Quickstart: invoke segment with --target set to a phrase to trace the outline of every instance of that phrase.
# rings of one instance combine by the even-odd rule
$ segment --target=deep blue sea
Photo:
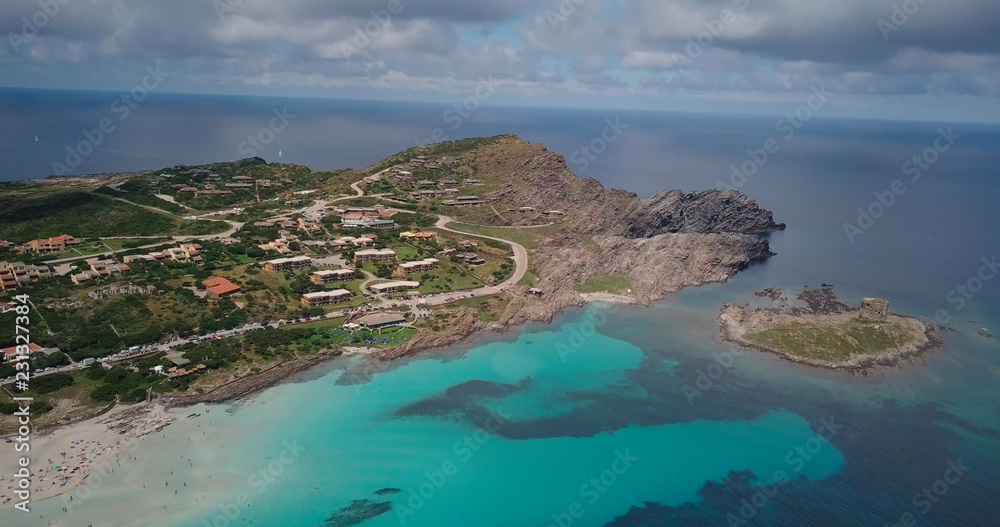
[[[275,110],[296,116],[258,153],[268,161],[297,162],[317,169],[358,168],[442,133],[450,138],[513,133],[566,155],[576,173],[646,196],[662,188],[703,189],[729,183],[757,199],[789,228],[769,236],[775,256],[724,284],[688,289],[649,308],[598,305],[565,313],[556,320],[371,370],[363,358],[344,358],[239,405],[206,407],[140,443],[137,462],[118,470],[67,515],[59,498],[36,504],[41,518],[0,513],[2,525],[189,526],[704,526],[1000,526],[1000,344],[977,331],[1000,332],[1000,277],[994,277],[1000,241],[1000,127],[954,123],[892,122],[812,118],[788,135],[777,127],[780,116],[738,116],[484,106],[461,120],[444,105],[323,100],[154,95],[121,120],[110,93],[0,91],[0,180],[43,176],[106,117],[115,127],[73,171],[79,173],[135,170],[243,158],[240,144],[269,124]],[[887,297],[896,312],[945,321],[944,348],[909,366],[861,377],[813,369],[719,343],[715,316],[722,302],[756,302],[753,292],[772,285],[793,291],[826,282],[848,303],[869,295]],[[610,142],[594,143],[611,121],[618,124]],[[169,480],[179,494],[140,487]],[[764,160],[759,151],[769,138],[779,147]],[[578,149],[590,145],[604,151],[590,159]],[[733,165],[746,176],[732,179]]]

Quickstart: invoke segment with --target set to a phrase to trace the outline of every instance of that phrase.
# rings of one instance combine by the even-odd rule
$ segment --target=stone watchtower
[[[859,314],[859,318],[867,320],[886,320],[889,314],[889,303],[887,300],[878,298],[864,298],[862,301]]]

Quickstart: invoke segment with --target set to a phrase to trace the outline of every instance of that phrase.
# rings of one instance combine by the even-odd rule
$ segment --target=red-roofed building
[[[227,279],[220,277],[213,277],[202,282],[208,291],[210,297],[215,298],[219,298],[233,294],[240,291],[241,288]]]
[[[3,360],[12,360],[17,354],[17,346],[3,349]],[[37,352],[44,349],[36,344],[32,343],[28,345],[29,349],[29,354]]]
[[[27,253],[44,254],[61,252],[65,251],[68,246],[80,245],[82,240],[67,234],[46,239],[36,239],[15,247],[20,254]]]

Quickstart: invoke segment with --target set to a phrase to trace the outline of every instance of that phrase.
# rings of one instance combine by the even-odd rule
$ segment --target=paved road
[[[501,291],[517,284],[525,275],[527,271],[529,260],[527,250],[521,245],[513,241],[495,237],[468,233],[449,228],[447,224],[455,220],[447,216],[440,215],[436,223],[436,227],[442,230],[467,236],[488,239],[504,243],[512,247],[514,254],[515,270],[511,277],[500,284],[496,286],[481,288],[481,290],[494,289]]]
[[[229,237],[240,229],[245,224],[243,223],[227,220],[222,220],[229,224],[230,228],[223,232],[204,235],[177,235],[171,236],[167,235],[156,237],[158,239],[164,239],[169,238],[170,241],[164,241],[157,243],[149,244],[127,249],[115,250],[98,253],[89,254],[44,261],[45,265],[55,266],[60,264],[72,262],[85,259],[108,257],[120,252],[155,248],[167,244],[172,243],[205,240],[208,240],[219,237]],[[122,237],[110,237],[106,239],[122,239]],[[144,238],[142,237],[124,237],[125,238]]]

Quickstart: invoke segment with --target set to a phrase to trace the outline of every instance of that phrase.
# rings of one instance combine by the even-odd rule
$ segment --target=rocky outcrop
[[[675,190],[665,190],[643,201],[640,207],[627,217],[625,223],[625,235],[631,237],[647,237],[664,233],[690,232],[705,233],[758,233],[784,229],[786,225],[776,223],[771,212],[761,208],[756,201],[739,192],[726,190],[712,190],[688,193]]]
[[[618,189],[608,189],[595,179],[581,179],[570,170],[561,154],[548,151],[543,145],[527,143],[514,136],[505,136],[470,153],[469,161],[491,177],[503,181],[506,185],[485,195],[488,199],[507,207],[532,207],[538,210],[559,210],[567,213],[566,230],[586,234],[619,235],[631,238],[643,238],[668,233],[760,233],[783,229],[785,224],[775,223],[771,212],[760,207],[756,201],[737,191],[723,190],[709,190],[687,193],[676,190],[665,190],[645,200],[641,199],[634,193]]]

